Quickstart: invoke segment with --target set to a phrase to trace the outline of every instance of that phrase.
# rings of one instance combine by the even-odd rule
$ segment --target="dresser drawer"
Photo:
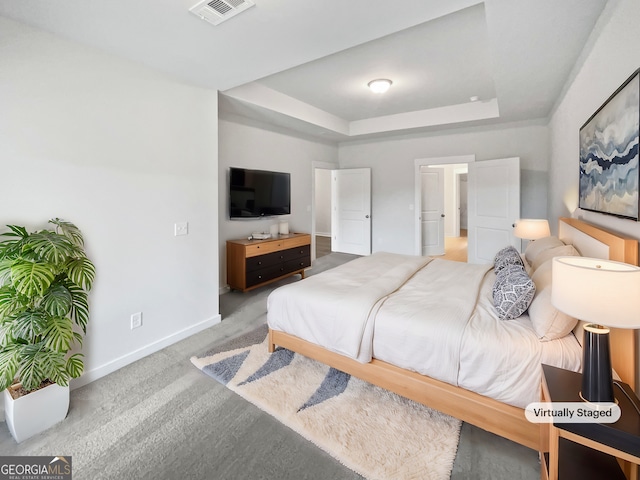
[[[283,239],[284,245],[283,243],[284,248],[290,248],[302,246],[306,245],[306,246],[310,247],[310,237],[306,235],[304,236],[291,238]]]
[[[246,245],[246,257],[248,258],[273,252],[280,251],[286,247],[284,241],[270,241],[252,245]]]
[[[310,246],[306,245],[289,249],[258,256],[250,257],[246,259],[246,271],[250,272],[286,262],[292,260],[305,257],[310,257]]]
[[[293,248],[288,249],[283,252],[283,260],[286,261],[293,260],[299,258],[306,257],[310,257],[310,245],[307,244]]]
[[[310,267],[311,263],[311,259],[309,255],[305,257],[302,257],[285,262],[284,270],[287,272],[291,272],[302,269]]]
[[[268,267],[276,265],[280,265],[284,260],[283,256],[283,252],[275,252],[267,254],[253,257],[246,258],[246,271],[249,272],[259,270]]]
[[[273,279],[285,274],[285,267],[284,263],[279,262],[277,265],[273,265],[260,269],[252,271],[246,273],[246,286],[248,287],[256,285]]]

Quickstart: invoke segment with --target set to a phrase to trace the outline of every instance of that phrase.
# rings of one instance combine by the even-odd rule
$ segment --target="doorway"
[[[313,200],[311,208],[312,238],[312,260],[332,252],[336,252],[368,256],[371,252],[371,168],[361,168],[339,169],[337,165],[321,162],[312,162],[312,196]]]
[[[453,201],[457,203],[454,211],[457,216],[457,225],[452,236],[445,236],[445,253],[442,258],[448,259],[454,261],[467,262],[468,258],[468,240],[467,219],[468,205],[467,201],[468,171],[468,164],[463,167],[454,171],[456,190],[453,195]]]
[[[438,256],[442,258],[463,262],[467,261],[468,242],[467,229],[467,196],[468,164],[475,161],[475,155],[460,156],[419,159],[415,161],[416,171],[416,254]],[[435,188],[437,178],[439,185]]]
[[[314,212],[315,214],[313,219],[315,231],[314,235],[315,243],[315,254],[317,259],[332,252],[331,208],[331,169],[315,168],[315,173]]]
[[[317,258],[327,255],[332,252],[331,208],[331,171],[339,167],[335,164],[326,162],[312,162],[312,192],[311,219],[312,248],[311,251],[312,262]]]

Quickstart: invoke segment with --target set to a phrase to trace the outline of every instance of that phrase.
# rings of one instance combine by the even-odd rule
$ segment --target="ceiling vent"
[[[202,19],[214,25],[217,25],[255,5],[254,1],[248,0],[205,0],[198,3],[188,10]]]

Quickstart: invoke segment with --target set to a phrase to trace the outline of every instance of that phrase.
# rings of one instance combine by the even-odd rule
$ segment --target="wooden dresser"
[[[240,239],[227,241],[227,281],[231,289],[241,290],[245,292],[291,275],[300,274],[304,279],[304,269],[311,266],[311,235],[301,233],[292,233],[264,240],[256,240]]]

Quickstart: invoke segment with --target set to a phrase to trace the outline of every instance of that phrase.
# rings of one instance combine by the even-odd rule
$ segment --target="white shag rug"
[[[370,480],[449,479],[457,450],[461,421],[287,350],[279,349],[269,355],[266,340],[261,343],[190,360],[194,365],[324,450],[346,466]]]

